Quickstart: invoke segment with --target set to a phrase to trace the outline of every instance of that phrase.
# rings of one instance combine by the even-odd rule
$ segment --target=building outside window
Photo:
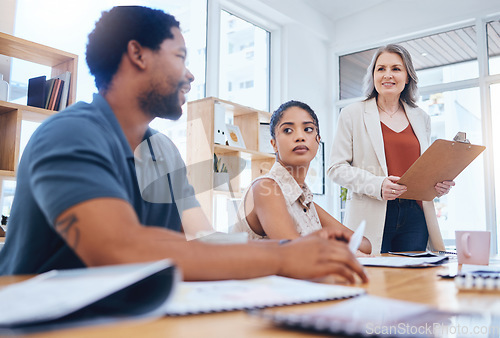
[[[221,10],[219,81],[219,97],[230,101],[262,110],[268,111],[270,98],[270,71],[269,67],[270,47],[270,33],[264,29],[229,13],[228,11]],[[236,84],[235,86],[227,86],[228,82]]]

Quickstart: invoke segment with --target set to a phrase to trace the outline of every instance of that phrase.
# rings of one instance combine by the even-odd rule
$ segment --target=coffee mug
[[[455,231],[457,255],[459,264],[468,264],[487,265],[489,264],[490,246],[490,231]]]

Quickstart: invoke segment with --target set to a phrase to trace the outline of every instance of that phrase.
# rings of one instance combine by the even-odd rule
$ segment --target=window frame
[[[260,13],[255,12],[248,8],[241,5],[237,5],[227,0],[209,0],[207,14],[207,63],[206,76],[206,97],[219,97],[219,80],[220,44],[220,35],[221,11],[225,11],[260,28],[269,32],[270,36],[269,42],[268,73],[268,96],[267,109],[269,112],[271,108],[280,104],[281,96],[281,89],[283,86],[281,74],[282,74],[280,62],[281,56],[281,28],[270,18],[265,17]]]

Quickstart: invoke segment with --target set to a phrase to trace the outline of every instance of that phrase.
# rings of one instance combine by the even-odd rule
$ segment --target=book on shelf
[[[54,88],[55,79],[50,79],[46,81],[45,88],[45,93],[46,93],[44,101],[45,101],[44,107],[45,109],[49,109],[49,105],[50,99],[52,95],[52,92]]]
[[[50,97],[51,98],[48,98],[49,103],[48,108],[50,110],[58,110],[58,107],[63,87],[62,84],[63,81],[55,77],[54,82],[53,90]]]
[[[61,94],[61,98],[60,98],[58,110],[62,110],[67,107],[69,98],[69,93],[71,76],[71,72],[67,71],[55,77],[62,80],[63,82],[62,90]]]
[[[46,81],[46,76],[42,76],[29,79],[28,86],[28,98],[27,105],[52,110],[61,110],[67,107],[69,92],[71,73],[67,71]]]
[[[30,106],[42,108],[45,108],[46,94],[46,76],[40,76],[33,78],[29,79],[28,84],[27,105]]]

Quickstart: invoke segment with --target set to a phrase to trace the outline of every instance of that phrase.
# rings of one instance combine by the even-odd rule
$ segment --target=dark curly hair
[[[272,139],[275,139],[275,130],[278,124],[281,120],[283,115],[286,110],[292,107],[297,107],[302,109],[309,113],[317,129],[317,140],[319,141],[320,134],[319,127],[319,122],[317,116],[314,111],[310,107],[310,106],[304,103],[299,101],[292,100],[287,102],[286,102],[279,106],[273,113],[270,120],[270,131]]]
[[[96,23],[94,30],[89,34],[86,50],[86,59],[90,72],[95,78],[96,87],[100,90],[107,90],[110,83],[119,66],[122,56],[127,50],[128,41],[135,40],[143,46],[155,51],[159,49],[162,42],[166,39],[174,37],[170,28],[175,27],[179,28],[179,23],[173,16],[162,11],[140,6],[117,6],[106,12],[103,12],[101,17]]]

